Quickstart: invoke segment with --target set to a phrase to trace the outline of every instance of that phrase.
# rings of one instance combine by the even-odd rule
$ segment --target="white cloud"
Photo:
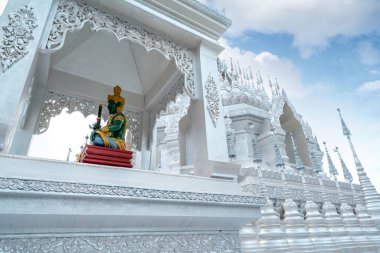
[[[260,72],[266,83],[268,74],[272,79],[277,78],[280,85],[287,93],[290,97],[297,98],[301,98],[305,97],[313,92],[322,92],[331,88],[327,85],[320,83],[310,86],[303,85],[302,80],[302,76],[296,65],[289,59],[280,57],[270,52],[265,51],[257,54],[255,52],[247,50],[247,51],[242,50],[238,47],[231,47],[226,39],[221,39],[220,43],[225,49],[219,57],[229,62],[230,57],[236,62],[239,62],[240,66],[245,67],[251,67],[253,72],[261,71]]]
[[[357,89],[357,93],[362,94],[362,95],[371,93],[376,92],[380,92],[380,80],[375,80],[377,81],[366,82],[360,85]]]
[[[271,0],[237,0],[233,1],[229,0],[212,0],[212,6],[217,9],[226,9],[226,14],[232,21],[232,27],[228,30],[228,35],[233,36],[243,35],[245,31],[251,30],[267,34],[282,33],[286,33],[294,36],[293,45],[299,49],[302,56],[307,58],[316,52],[328,46],[330,39],[336,36],[356,36],[369,33],[373,31],[380,32],[379,20],[380,10],[380,6],[379,1],[375,0],[360,1],[352,0],[333,0],[329,1],[307,0],[289,0],[285,1]]]
[[[361,63],[365,64],[366,65],[375,65],[380,63],[380,50],[376,49],[371,42],[363,42],[359,44],[358,51],[360,58]]]

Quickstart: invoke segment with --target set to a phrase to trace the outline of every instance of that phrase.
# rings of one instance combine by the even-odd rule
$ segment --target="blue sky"
[[[376,0],[357,1],[353,0],[334,0],[330,1],[304,0],[290,0],[286,1],[268,0],[264,1],[258,0],[206,0],[202,2],[218,10],[224,9],[225,15],[232,19],[232,25],[220,42],[226,48],[221,57],[226,59],[233,57],[243,67],[251,66],[253,70],[259,71],[265,76],[277,77],[280,85],[284,88],[297,110],[310,124],[321,145],[322,141],[326,141],[336,167],[341,171],[338,156],[331,150],[338,145],[343,157],[355,179],[357,180],[355,167],[348,143],[343,135],[336,108],[340,106],[344,117],[353,135],[352,139],[363,164],[375,187],[380,191],[380,149],[380,1]],[[324,168],[327,173],[327,161],[325,160]]]

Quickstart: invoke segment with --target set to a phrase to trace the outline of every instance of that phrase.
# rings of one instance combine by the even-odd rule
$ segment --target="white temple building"
[[[40,1],[13,0],[8,2],[0,20],[0,54],[2,70],[0,74],[0,252],[249,252],[276,252],[283,249],[289,252],[380,252],[380,199],[355,151],[350,132],[339,109],[337,114],[352,151],[360,184],[353,184],[351,173],[338,149],[332,151],[327,144],[320,146],[311,128],[296,110],[276,79],[264,81],[259,71],[240,65],[232,59],[222,59],[218,57],[223,50],[218,41],[231,24],[231,19],[195,0],[50,0]],[[29,157],[28,152],[33,135],[41,135],[49,128],[50,120],[67,108],[69,113],[79,111],[85,116],[95,113],[117,83],[122,89],[127,102],[123,110],[129,121],[129,142],[135,154],[133,169]],[[340,167],[333,164],[331,155],[339,155]],[[346,182],[337,181],[336,174],[343,174]],[[325,155],[328,163],[325,167],[321,162]],[[70,132],[62,132],[65,137],[70,138]]]

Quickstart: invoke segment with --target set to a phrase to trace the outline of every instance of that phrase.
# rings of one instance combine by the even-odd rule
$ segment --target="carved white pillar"
[[[0,36],[0,44],[9,46],[0,46],[1,61],[0,74],[0,153],[10,153],[11,145],[20,121],[22,117],[22,113],[27,102],[26,96],[29,88],[28,86],[33,78],[37,63],[37,54],[40,38],[44,35],[42,34],[51,6],[52,0],[48,0],[43,2],[37,1],[31,2],[28,7],[25,7],[26,1],[16,0],[9,1],[4,12],[0,17],[0,25],[1,29]],[[16,13],[23,13],[20,15]]]
[[[26,99],[30,99],[30,103],[27,110],[26,109],[27,104],[24,105],[22,112],[28,113],[24,115],[22,113],[15,121],[14,133],[7,149],[7,152],[11,154],[26,156],[28,152],[30,143],[33,136],[35,130],[35,126],[37,125],[39,117],[41,107],[44,102],[45,96],[45,89],[42,84],[36,82],[29,85],[33,85],[32,93],[28,93]]]
[[[189,109],[191,116],[191,121],[192,135],[194,147],[194,156],[195,174],[203,176],[211,176],[217,167],[220,166],[220,162],[224,163],[228,162],[228,157],[225,125],[223,119],[222,110],[222,106],[219,89],[218,78],[219,74],[217,68],[217,57],[222,48],[216,44],[201,43],[196,53],[196,71],[197,95],[197,99],[192,101]]]

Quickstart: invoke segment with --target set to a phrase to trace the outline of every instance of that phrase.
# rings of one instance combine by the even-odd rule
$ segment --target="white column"
[[[12,66],[4,72],[0,69],[0,108],[3,110],[0,110],[0,152],[5,153],[9,153],[10,148],[17,125],[17,123],[25,103],[25,99],[23,102],[22,94],[26,94],[28,91],[27,82],[33,79],[38,61],[38,54],[39,44],[42,37],[46,21],[48,17],[52,2],[52,0],[45,1],[32,1],[31,5],[35,14],[37,27],[32,32],[34,39],[29,41],[28,45],[26,46],[28,53],[24,56]],[[8,15],[12,12],[16,12],[27,3],[27,1],[21,0],[13,0],[8,2],[6,8],[0,18],[0,26],[4,27],[9,25],[9,19]],[[3,40],[4,33],[3,29],[0,29],[0,39]]]
[[[211,44],[201,43],[201,44],[196,53],[195,66],[196,66],[195,77],[197,88],[197,99],[192,101],[189,109],[191,120],[192,135],[194,148],[193,153],[195,169],[195,175],[210,176],[221,163],[227,163],[228,159],[226,135],[224,120],[222,112],[222,104],[219,89],[217,64],[216,60],[218,55],[221,50],[221,47],[215,44]],[[210,115],[208,108],[207,92],[205,85],[209,78],[212,78],[216,82],[219,99],[219,111],[218,118],[214,124],[212,117]]]

